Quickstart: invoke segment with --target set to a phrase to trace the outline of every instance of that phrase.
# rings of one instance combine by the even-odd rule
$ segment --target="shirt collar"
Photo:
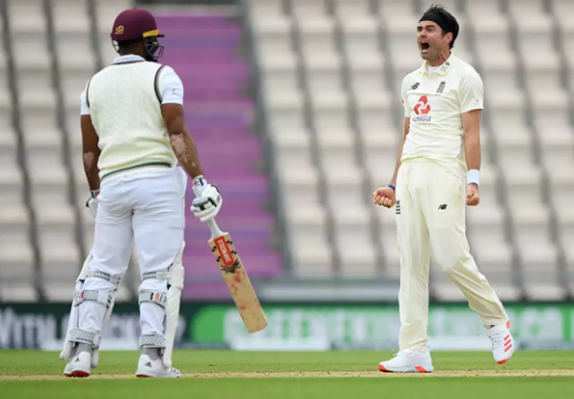
[[[126,55],[116,57],[112,64],[116,64],[132,62],[139,62],[144,61],[146,60],[142,57],[137,55],[132,54]]]
[[[447,73],[451,66],[455,58],[455,57],[452,53],[449,57],[435,72],[441,75],[445,75]],[[427,66],[427,62],[425,61],[424,60],[420,70],[424,74],[428,74]]]

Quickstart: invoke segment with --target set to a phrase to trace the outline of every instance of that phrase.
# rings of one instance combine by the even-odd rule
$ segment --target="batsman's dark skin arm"
[[[184,119],[183,106],[179,104],[172,103],[162,104],[162,113],[170,138],[171,145],[178,160],[189,176],[193,179],[198,176],[203,174],[200,164],[196,145],[185,125]]]
[[[96,191],[100,189],[100,181],[98,163],[100,152],[98,145],[99,138],[92,123],[90,115],[82,115],[81,118],[82,142],[83,148],[83,160],[85,173],[87,178],[89,187],[91,191]]]

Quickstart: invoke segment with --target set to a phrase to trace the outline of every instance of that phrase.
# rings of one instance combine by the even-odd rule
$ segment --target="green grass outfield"
[[[393,353],[346,351],[322,352],[249,352],[181,350],[174,353],[174,365],[182,371],[183,378],[175,380],[136,379],[134,375],[139,352],[105,352],[101,354],[100,364],[89,379],[68,379],[61,375],[64,365],[55,352],[21,351],[0,351],[0,399],[25,398],[65,399],[70,398],[106,398],[201,399],[219,398],[250,399],[254,398],[277,399],[287,398],[300,399],[355,399],[370,398],[423,399],[485,398],[558,399],[574,398],[574,354],[569,351],[537,352],[516,352],[512,360],[503,366],[495,365],[490,352],[433,352],[434,374],[390,374],[377,372],[378,363],[391,357]]]

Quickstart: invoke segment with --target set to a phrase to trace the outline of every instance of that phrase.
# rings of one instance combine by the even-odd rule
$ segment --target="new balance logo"
[[[415,90],[419,87],[420,83],[418,82],[414,83],[409,89],[410,91]]]
[[[447,208],[447,204],[441,204],[440,206],[439,204],[438,210],[446,210]]]
[[[396,213],[397,215],[401,214],[400,202],[401,201],[397,200],[395,205],[396,209]]]

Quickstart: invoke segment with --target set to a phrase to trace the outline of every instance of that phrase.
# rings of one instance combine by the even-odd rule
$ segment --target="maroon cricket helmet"
[[[163,52],[163,45],[159,44],[157,40],[158,37],[164,37],[164,35],[160,34],[154,16],[148,11],[144,9],[133,8],[122,11],[116,18],[114,22],[111,34],[111,40],[119,43],[131,41],[140,39],[143,40],[150,61],[157,61],[161,56]]]
[[[148,11],[143,9],[134,8],[125,10],[117,16],[114,22],[111,35],[111,39],[119,42],[124,41],[128,41],[148,37],[164,37],[164,35],[160,35],[154,16]]]

